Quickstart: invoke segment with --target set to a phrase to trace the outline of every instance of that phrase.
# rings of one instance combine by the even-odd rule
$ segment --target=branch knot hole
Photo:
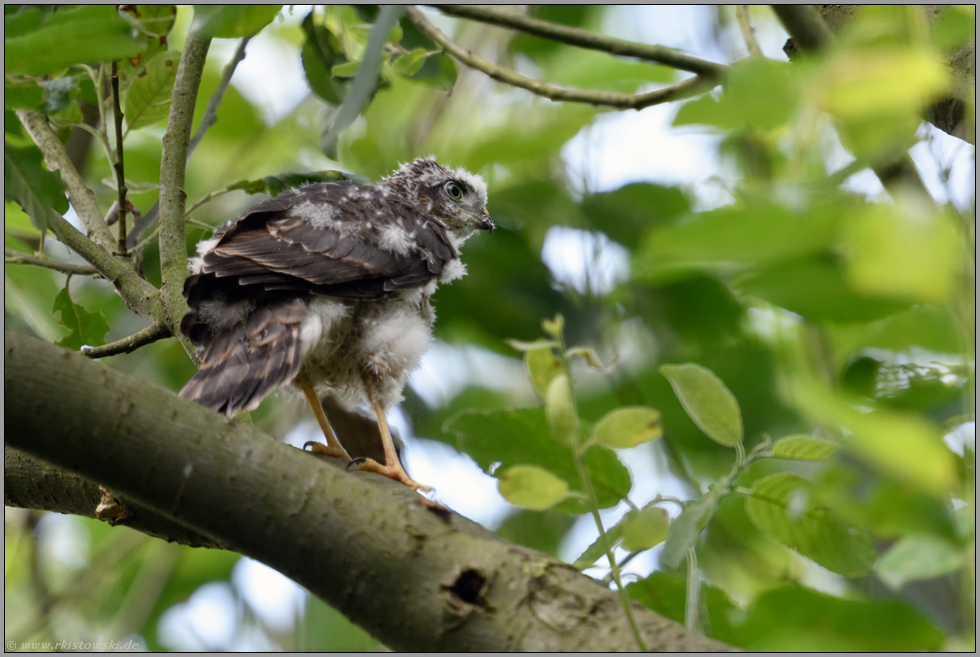
[[[463,571],[457,578],[451,587],[442,587],[447,590],[456,598],[465,603],[482,607],[486,607],[486,601],[481,595],[487,582],[487,578],[479,571],[471,568]]]

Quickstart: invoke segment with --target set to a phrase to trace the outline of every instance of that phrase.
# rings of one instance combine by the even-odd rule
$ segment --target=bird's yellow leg
[[[431,487],[420,484],[411,479],[405,471],[397,455],[386,419],[385,410],[379,401],[371,400],[376,413],[383,445],[386,463],[383,465],[372,459],[365,459],[357,463],[360,469],[366,471],[378,473],[395,480],[412,489],[427,492],[432,491]]]
[[[322,430],[327,443],[311,442],[306,444],[311,446],[311,451],[350,461],[350,457],[337,438],[329,422],[311,383],[301,371],[293,380],[302,390]]]

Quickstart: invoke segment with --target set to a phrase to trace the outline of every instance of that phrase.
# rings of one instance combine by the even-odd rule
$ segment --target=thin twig
[[[755,33],[750,20],[748,5],[736,5],[736,16],[742,36],[750,56],[755,59],[764,59],[765,56],[755,37]]]
[[[93,193],[88,187],[71,161],[62,143],[48,125],[47,119],[38,113],[17,109],[16,114],[35,143],[39,147],[50,171],[58,171],[67,189],[69,200],[92,241],[110,253],[115,249],[116,244],[100,210]]]
[[[85,265],[77,265],[28,255],[7,247],[4,247],[4,264],[9,264],[16,265],[21,264],[37,266],[54,270],[71,275],[81,275],[88,276],[98,274],[96,268]]]
[[[216,123],[216,112],[225,92],[228,87],[238,65],[245,57],[245,49],[253,34],[242,38],[233,57],[224,70],[222,77],[216,90],[209,100],[208,106],[197,129],[187,145],[187,158],[189,159],[209,128]]]
[[[163,139],[159,196],[160,218],[159,244],[162,285],[161,294],[167,325],[176,329],[186,309],[186,303],[182,294],[183,284],[187,274],[187,249],[184,217],[186,197],[184,189],[187,155],[194,110],[210,40],[192,36],[187,39],[181,55],[173,90],[166,134]],[[175,331],[185,350],[194,362],[198,362],[196,351],[187,338]]]
[[[537,19],[510,11],[481,6],[441,5],[430,5],[447,14],[509,28],[543,38],[583,48],[602,51],[619,56],[625,56],[658,63],[682,70],[717,79],[722,77],[727,67],[669,48],[636,43],[596,34],[580,29]]]
[[[128,190],[126,186],[124,172],[124,156],[122,126],[123,118],[120,104],[119,81],[117,63],[114,59],[111,65],[111,87],[113,103],[116,145],[114,167],[117,179],[119,228],[118,233],[118,251],[121,256],[127,257],[126,223],[127,207],[127,196]]]
[[[718,83],[714,78],[696,76],[664,88],[641,94],[630,94],[619,92],[557,87],[523,76],[511,70],[500,67],[460,47],[434,26],[417,9],[406,7],[406,16],[427,36],[444,48],[446,52],[464,64],[487,75],[497,81],[526,90],[554,101],[578,102],[621,109],[639,109],[684,98],[708,90]]]
[[[171,336],[170,330],[163,323],[156,322],[132,335],[117,341],[96,347],[83,348],[82,353],[91,358],[99,358],[132,352],[141,347]]]
[[[580,428],[576,426],[575,430],[570,433],[570,445],[578,476],[595,523],[619,594],[620,602],[638,648],[643,652],[647,652],[647,647],[633,613],[631,603],[622,581],[621,572],[614,555],[613,542],[609,539],[602,522],[594,489],[584,458],[584,452],[580,445]],[[563,369],[566,374],[569,395],[573,405],[573,412],[578,416],[570,374],[571,370],[562,330],[560,327],[553,335],[559,343],[558,348]]]

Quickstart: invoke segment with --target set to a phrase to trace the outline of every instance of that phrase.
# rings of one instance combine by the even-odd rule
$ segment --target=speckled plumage
[[[460,169],[451,170],[428,158],[406,164],[372,187],[347,181],[313,184],[265,201],[216,231],[212,239],[201,243],[184,288],[190,309],[180,327],[198,347],[202,361],[200,370],[181,391],[181,395],[230,416],[242,409],[253,410],[275,387],[291,383],[301,371],[320,394],[328,391],[389,407],[400,400],[404,382],[428,346],[435,316],[429,300],[438,283],[451,281],[466,274],[458,253],[463,242],[480,229],[492,230],[494,224],[486,212],[487,190],[482,178]]]

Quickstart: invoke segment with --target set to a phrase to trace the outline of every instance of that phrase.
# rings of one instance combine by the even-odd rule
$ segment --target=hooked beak
[[[493,228],[494,230],[495,225],[491,217],[484,207],[481,212],[480,228],[487,230],[488,234],[492,233]]]

